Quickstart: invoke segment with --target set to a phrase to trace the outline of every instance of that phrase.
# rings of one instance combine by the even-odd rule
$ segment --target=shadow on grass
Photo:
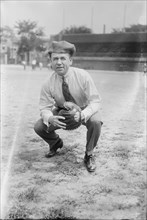
[[[21,220],[25,219],[29,219],[30,214],[31,216],[31,212],[28,208],[27,209],[25,205],[22,205],[18,203],[17,203],[12,207],[11,208],[5,218],[6,219],[23,219]]]
[[[83,160],[84,159],[80,157],[82,156],[76,153],[78,152],[75,152],[75,146],[70,146],[72,147],[64,147],[66,148],[62,150],[56,155],[52,158],[49,158],[48,160],[49,164],[50,162],[54,164],[54,166],[48,167],[48,171],[51,172],[57,172],[61,173],[65,175],[74,176],[72,177],[77,177],[85,170]]]
[[[67,212],[66,210],[65,212],[65,208],[61,208],[57,209],[55,208],[51,208],[46,211],[42,211],[42,217],[41,215],[39,219],[47,219],[51,220],[55,219],[58,220],[56,219],[60,220],[58,219],[67,220],[65,219],[71,220],[69,219],[74,220],[78,220],[77,218],[73,217],[68,213]],[[27,219],[35,219],[31,217],[34,216],[28,208],[27,210],[25,206],[22,206],[18,204],[18,206],[16,206],[16,205],[12,207],[9,211],[9,213],[6,217],[6,219],[22,219],[20,220]]]
[[[32,202],[37,202],[41,199],[40,198],[36,187],[29,187],[29,188],[22,192],[18,195],[18,201],[21,202],[25,202],[23,201],[29,202],[34,201]]]
[[[40,185],[44,183],[44,184],[54,179],[53,177],[57,175],[75,178],[79,178],[79,177],[83,172],[85,169],[83,161],[83,155],[81,159],[81,153],[76,151],[80,149],[76,145],[73,145],[69,146],[64,146],[64,148],[60,150],[59,151],[54,157],[50,158],[46,158],[44,152],[40,149],[33,149],[21,151],[17,156],[15,163],[13,167],[13,171],[14,175],[24,173],[31,172],[34,177],[36,182]],[[50,177],[53,176],[52,178]]]
[[[78,219],[71,216],[70,215],[70,214],[66,212],[69,212],[64,209],[66,208],[62,208],[56,209],[57,208],[52,208],[50,209],[46,212],[43,213],[43,219],[51,219],[49,220],[54,219],[66,219],[64,220],[68,219],[71,220],[69,219],[76,220]]]
[[[25,205],[20,201],[18,201],[10,208],[6,217],[6,219],[65,219],[65,220],[67,219],[78,220],[78,219],[72,216],[72,212],[68,204],[67,205],[66,207],[62,206],[56,208],[52,207],[45,210],[42,209],[38,207],[36,210],[36,206],[34,209],[32,209],[29,207],[27,207],[27,202]],[[31,194],[31,200],[32,198],[32,192]],[[30,201],[30,196],[29,199]]]

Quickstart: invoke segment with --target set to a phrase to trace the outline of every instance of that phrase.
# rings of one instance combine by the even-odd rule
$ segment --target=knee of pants
[[[88,123],[93,126],[98,127],[100,127],[102,124],[101,120],[101,116],[98,114],[93,115],[89,120]]]
[[[102,123],[101,122],[101,121],[96,120],[93,120],[89,121],[90,126],[94,127],[95,128],[101,128]]]
[[[40,119],[35,123],[34,127],[34,131],[38,134],[39,134],[45,129],[45,125],[43,123],[42,119]]]

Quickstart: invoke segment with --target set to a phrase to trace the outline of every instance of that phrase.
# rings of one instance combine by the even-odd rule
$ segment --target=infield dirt
[[[57,130],[64,142],[64,146],[55,157],[48,159],[44,157],[45,153],[49,150],[47,144],[34,133],[33,127],[36,120],[39,119],[39,110],[38,106],[40,89],[42,84],[50,73],[47,69],[32,71],[28,68],[25,72],[20,66],[4,66],[2,73],[2,150],[1,164],[2,170],[2,200],[3,214],[5,218],[42,219],[99,219],[103,220],[122,219],[145,220],[146,198],[145,199],[146,181],[146,161],[145,136],[146,132],[145,127],[145,98],[146,91],[144,82],[145,78],[142,73],[129,72],[89,71],[102,97],[102,117],[104,122],[100,139],[95,151],[97,170],[93,173],[88,173],[83,162],[86,140],[86,128],[82,126],[74,131]]]

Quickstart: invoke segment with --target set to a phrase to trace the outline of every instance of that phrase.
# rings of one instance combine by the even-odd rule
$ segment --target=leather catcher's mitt
[[[73,130],[79,127],[81,124],[81,108],[74,103],[70,102],[65,102],[62,110],[59,111],[58,115],[65,117],[65,119],[61,119],[59,120],[63,122],[66,123],[66,130]],[[80,113],[80,117],[79,121],[76,121],[74,118],[74,117],[77,112],[79,112]]]

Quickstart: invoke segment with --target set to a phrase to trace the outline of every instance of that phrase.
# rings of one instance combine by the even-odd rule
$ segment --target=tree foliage
[[[92,32],[92,30],[91,29],[84,26],[76,27],[77,26],[72,26],[67,28],[66,28],[61,31],[60,34],[79,34],[86,33],[91,34]]]
[[[113,29],[112,33],[121,33],[126,32],[124,33],[136,32],[134,33],[139,32],[147,32],[147,25],[135,24],[131,25],[129,26],[131,27],[126,27],[123,29]]]
[[[10,40],[9,39],[13,41],[16,39],[15,33],[14,32],[12,28],[8,26],[3,26],[5,27],[0,27],[0,34],[1,40],[6,41]]]
[[[22,20],[24,21],[20,21],[16,22],[15,28],[17,29],[17,34],[20,35],[20,39],[18,43],[19,47],[18,50],[18,54],[35,50],[39,51],[43,51],[44,50],[43,45],[43,40],[44,32],[42,27],[38,27],[37,22],[28,20]]]

